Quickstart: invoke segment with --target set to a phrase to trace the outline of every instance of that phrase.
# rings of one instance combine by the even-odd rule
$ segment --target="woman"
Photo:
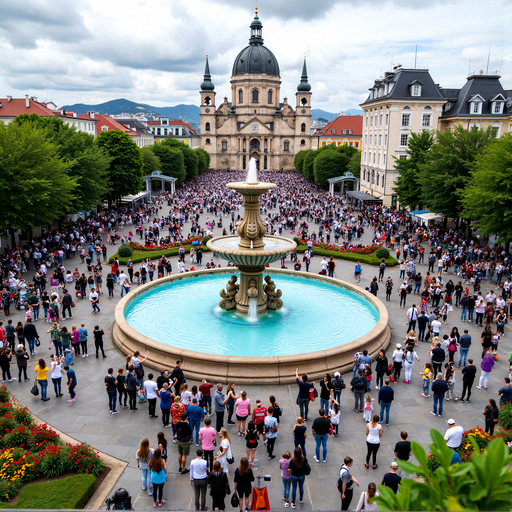
[[[136,453],[137,466],[141,470],[142,474],[142,490],[146,491],[149,485],[149,495],[151,496],[153,493],[153,487],[150,475],[149,463],[154,454],[154,450],[149,444],[149,440],[145,437],[141,442],[140,446]]]
[[[283,499],[285,507],[289,506],[290,502],[289,497],[290,499],[291,476],[288,471],[289,465],[291,461],[291,455],[290,451],[286,451],[283,455],[279,462],[279,467],[281,470],[281,474],[283,486]]]
[[[413,347],[417,345],[417,338],[416,334],[414,330],[410,330],[407,334],[405,340],[404,339],[405,345],[405,347],[408,348],[408,346],[413,346]]]
[[[214,456],[214,460],[220,463],[223,471],[227,474],[229,473],[228,468],[228,464],[227,459],[232,459],[231,444],[231,440],[229,435],[227,429],[223,427],[220,431],[221,444],[219,450],[218,454]]]
[[[76,325],[72,325],[71,330],[72,328],[71,332],[72,348],[73,346],[75,356],[79,356],[81,355],[80,348],[80,339],[79,332]]]
[[[247,399],[247,393],[243,390],[240,398],[236,400],[236,416],[238,423],[238,436],[244,437],[245,433],[245,422],[251,411],[250,399]]]
[[[255,454],[259,441],[259,434],[253,421],[248,421],[248,428],[245,433],[246,445],[246,450],[247,458],[249,461],[249,467],[253,467]]]
[[[161,449],[157,447],[154,451],[153,457],[150,458],[149,463],[149,468],[151,472],[151,482],[153,486],[154,503],[154,507],[158,506],[162,506],[166,503],[163,499],[163,490],[166,479],[166,461],[163,459]]]
[[[106,284],[108,291],[108,298],[114,298],[114,281],[110,272],[109,274],[108,272],[106,280]]]
[[[188,389],[188,383],[183,383],[180,388],[181,403],[187,408],[190,404],[191,402],[192,394]]]
[[[224,512],[225,508],[225,497],[229,488],[228,477],[226,473],[222,469],[221,464],[216,460],[213,465],[213,470],[208,477],[208,485],[210,488],[210,494],[212,497],[212,510],[218,509],[220,512]]]
[[[25,382],[30,380],[27,375],[27,361],[29,357],[28,353],[23,345],[19,344],[15,353],[18,369],[18,381],[21,382],[22,374],[23,372]]]
[[[373,498],[380,495],[376,491],[377,487],[375,483],[372,482],[368,484],[368,489],[366,492],[362,492],[358,504],[356,508],[356,512],[358,511],[373,512],[378,510],[378,504]]]
[[[43,317],[46,322],[49,322],[49,317],[48,315],[50,303],[50,297],[47,291],[45,290],[44,290],[40,298],[42,306],[43,306]]]
[[[476,388],[481,390],[483,386],[487,390],[488,379],[494,365],[495,361],[491,353],[486,351],[483,357],[481,364],[481,368],[482,372],[479,380],[479,384]]]
[[[489,352],[492,346],[492,332],[491,327],[488,323],[484,329],[481,335],[482,354],[482,358],[483,358],[485,353]]]
[[[497,425],[499,416],[499,410],[494,399],[489,399],[488,404],[484,409],[483,414],[485,417],[485,432],[492,436],[494,431],[495,426]]]
[[[320,383],[320,408],[322,408],[326,411],[328,411],[329,404],[329,400],[331,397],[331,379],[330,374],[326,373],[323,378],[323,379]]]
[[[67,348],[71,348],[71,334],[68,330],[66,326],[64,326],[60,329],[59,333],[60,341],[61,339],[62,351],[63,351]]]
[[[445,400],[449,402],[450,398],[454,401],[456,401],[459,399],[455,395],[454,391],[455,387],[455,371],[453,362],[448,362],[446,366],[446,370],[444,378],[448,386],[448,390],[447,391]]]
[[[373,456],[373,469],[377,469],[378,465],[376,462],[377,453],[380,447],[380,438],[382,437],[383,431],[382,427],[379,423],[379,415],[374,415],[371,422],[366,425],[367,447],[367,454],[366,459],[365,468],[369,468],[370,457]]]
[[[51,376],[54,389],[57,398],[64,396],[61,392],[62,372],[62,361],[59,355],[57,354],[53,357],[52,364],[52,372]]]
[[[235,492],[237,492],[239,497],[239,506],[240,512],[244,510],[243,504],[245,496],[245,510],[249,510],[249,500],[252,490],[252,483],[255,479],[252,470],[249,466],[247,457],[241,457],[240,464],[236,470],[235,469],[234,484]]]
[[[128,395],[127,391],[125,387],[126,379],[124,373],[124,368],[118,368],[118,373],[116,378],[117,382],[118,399],[120,409],[121,407],[128,408],[127,403]],[[124,396],[124,405],[122,404],[123,400]]]
[[[411,379],[414,364],[414,360],[420,361],[420,360],[417,354],[414,350],[414,345],[408,345],[404,355],[403,362],[404,371],[405,375],[404,380],[404,384],[409,384]]]
[[[8,343],[1,348],[0,353],[0,366],[2,370],[2,383],[7,382],[5,381],[11,382],[17,379],[11,377],[10,368],[11,356],[9,347]]]
[[[46,365],[45,361],[41,358],[38,363],[35,367],[37,382],[41,389],[41,400],[48,401],[51,399],[47,397],[47,384],[48,386],[47,377],[47,373],[49,369]]]
[[[501,334],[501,336],[505,336],[504,329],[505,324],[507,319],[507,317],[504,310],[502,308],[497,315],[496,318],[496,327],[498,334]]]
[[[162,427],[168,428],[171,426],[169,422],[170,414],[171,407],[172,403],[171,391],[169,389],[169,384],[165,382],[160,392],[160,404],[162,415]]]
[[[18,341],[18,344],[21,344],[24,348],[25,346],[24,329],[23,325],[21,321],[18,321],[18,322],[15,328],[16,333]]]
[[[235,422],[232,421],[232,417],[236,400],[239,398],[236,394],[235,389],[235,384],[231,382],[228,386],[226,394],[228,398],[227,403],[228,413],[227,424],[231,426],[235,426]]]
[[[403,310],[405,308],[407,295],[408,293],[408,288],[407,281],[403,281],[403,284],[400,286],[398,294],[400,297],[400,306]],[[404,265],[404,271],[405,269],[405,263]],[[402,267],[402,265],[399,266]],[[401,273],[402,275],[402,270]]]
[[[160,449],[162,457],[165,461],[167,461],[168,455],[167,450],[168,442],[163,432],[159,432],[157,435],[158,448]]]
[[[476,326],[479,327],[477,326],[483,327],[483,319],[485,311],[485,304],[484,300],[480,300],[477,304],[476,309],[475,307],[476,315]]]
[[[376,375],[376,389],[379,390],[384,384],[383,380],[388,368],[388,360],[383,350],[381,350],[376,360],[376,365],[375,369]]]
[[[305,476],[311,472],[310,467],[306,458],[304,458],[300,447],[296,447],[294,450],[294,454],[292,459],[289,464],[288,471],[291,478],[292,492],[291,500],[290,504],[291,508],[295,508],[297,484],[299,488],[299,502],[303,504],[304,492],[304,486]]]

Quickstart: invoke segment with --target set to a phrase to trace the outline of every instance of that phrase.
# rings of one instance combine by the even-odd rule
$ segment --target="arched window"
[[[289,141],[284,141],[284,151],[289,151]]]
[[[376,179],[376,185],[379,186],[379,174],[377,174]]]
[[[238,101],[240,104],[243,103],[243,91],[241,88],[238,92]]]
[[[221,145],[222,150],[223,152],[227,151],[227,140],[222,140]]]
[[[366,169],[364,169],[363,172],[363,181],[366,181]]]
[[[205,125],[205,131],[210,131],[210,124],[208,121]]]
[[[301,140],[300,144],[303,145],[305,145],[305,139],[301,139]]]
[[[371,172],[371,183],[374,184],[375,180],[375,172],[373,169]]]
[[[259,103],[259,91],[256,89],[252,91],[252,103],[256,103],[255,104]]]
[[[268,92],[268,104],[272,104],[273,102],[273,92],[274,91],[270,90]]]
[[[206,146],[207,145],[210,145],[211,143],[210,139],[208,137],[205,141]]]
[[[306,106],[308,102],[308,101],[304,96],[301,100],[301,102],[302,106]]]
[[[209,105],[211,103],[211,99],[208,95],[206,98],[205,96],[204,103],[205,105]]]
[[[306,130],[306,125],[307,124],[303,123],[301,125],[301,132],[303,132],[303,134]]]

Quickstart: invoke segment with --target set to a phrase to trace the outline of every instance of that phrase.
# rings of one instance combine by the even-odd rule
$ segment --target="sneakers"
[[[477,389],[481,390],[483,388],[480,386],[476,386]]]
[[[301,498],[299,498],[299,503],[303,504],[302,503],[305,501]]]
[[[190,473],[190,470],[189,469],[185,469],[181,471],[181,474],[186,474]]]
[[[430,413],[435,416],[437,414],[432,410],[431,409]]]
[[[163,500],[159,503],[158,504],[159,508],[160,507],[164,505],[165,504],[165,500]]]
[[[287,508],[290,506],[289,502],[286,501],[284,504],[284,507]]]
[[[11,378],[11,380],[10,378],[8,382],[12,382],[18,380],[15,378]]]
[[[291,503],[290,505],[292,509],[295,509],[296,505],[295,507],[295,503]]]
[[[68,399],[67,402],[68,403],[76,401],[75,400],[75,398],[70,398],[72,399]]]
[[[112,412],[113,416],[114,414],[118,414],[119,411],[115,410],[113,411]]]
[[[319,463],[320,461],[316,456],[315,454],[314,458],[315,462]]]

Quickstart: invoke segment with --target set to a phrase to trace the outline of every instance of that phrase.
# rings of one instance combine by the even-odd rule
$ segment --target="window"
[[[211,99],[208,95],[206,98],[205,96],[204,103],[206,105],[210,105],[211,101]]]
[[[482,102],[480,101],[473,101],[471,107],[471,113],[474,114],[481,114]]]
[[[349,145],[351,147],[353,147],[353,142],[350,142]]]
[[[385,140],[384,145],[387,146],[387,139],[388,135],[386,133],[385,136]]]
[[[382,135],[379,134],[379,147],[382,143]]]
[[[399,159],[403,160],[407,159],[407,155],[401,155],[400,154]]]
[[[284,151],[289,151],[289,141],[284,141]]]
[[[164,135],[168,135],[168,131],[166,127],[164,130],[164,134],[163,132]]]
[[[376,179],[376,184],[378,188],[379,185],[379,174],[377,174]]]
[[[265,154],[264,159],[264,168],[266,171],[267,167],[267,157]]]
[[[347,134],[347,130],[342,130],[342,134],[345,135]]]
[[[303,106],[307,106],[308,101],[304,96],[301,100],[302,107]]]
[[[301,131],[303,134],[306,130],[306,125],[307,124],[303,123],[301,125]]]
[[[363,172],[363,181],[366,181],[366,169],[364,169]]]
[[[246,139],[243,139],[243,152],[246,152]]]
[[[331,134],[334,135],[336,135],[336,131],[334,128],[332,131],[331,129]]]
[[[167,120],[163,120],[162,123],[162,125],[167,125]]]
[[[205,131],[210,131],[210,124],[208,121],[205,125]]]
[[[422,119],[422,127],[430,127],[431,125],[431,114],[423,114]]]
[[[272,104],[273,102],[273,92],[274,91],[270,90],[268,92],[268,104]],[[265,167],[266,169],[266,166]]]
[[[369,142],[369,146],[372,146],[372,134],[370,134]]]
[[[373,126],[373,116],[370,116],[370,126]]]
[[[421,89],[420,85],[416,84],[412,86],[412,96],[420,96],[421,90]]]
[[[259,93],[257,89],[256,89],[252,91],[252,103],[256,103],[255,104],[259,103]]]
[[[238,92],[238,101],[241,105],[243,102],[243,90],[240,89]]]
[[[207,145],[210,145],[211,143],[210,139],[208,137],[205,141],[206,146]]]
[[[388,121],[389,113],[388,115],[386,112],[385,119],[385,124],[387,127]]]
[[[353,134],[352,130],[348,130],[348,132],[351,136],[352,132]]]
[[[367,128],[368,124],[368,114],[367,117],[365,119],[365,125]]]
[[[497,114],[501,114],[502,112],[503,101],[495,101],[494,104],[493,113]]]
[[[402,115],[402,119],[401,126],[404,127],[409,127],[410,125],[410,120],[411,114],[409,113],[403,113]]]
[[[357,148],[358,150],[359,146],[359,142],[356,142],[355,144],[355,148]]]
[[[400,137],[400,146],[407,146],[408,140],[408,134],[401,134]]]
[[[227,151],[227,142],[226,140],[222,140],[221,144],[222,150],[223,152]]]
[[[375,172],[373,169],[371,172],[371,183],[374,184],[375,182]]]
[[[373,156],[373,164],[375,165],[376,158],[374,157],[376,156],[374,151]]]
[[[300,144],[303,145],[305,145],[305,139],[301,139],[301,140]]]
[[[385,168],[386,162],[386,154],[383,154],[383,165]]]
[[[157,128],[157,135],[161,135],[161,129],[159,128]]]

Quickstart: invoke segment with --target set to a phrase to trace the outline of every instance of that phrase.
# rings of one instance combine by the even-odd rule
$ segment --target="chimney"
[[[342,110],[339,114],[339,116],[345,116],[345,112],[343,111]]]
[[[401,70],[402,65],[401,64],[397,64],[393,69],[394,72],[396,73]]]
[[[30,104],[30,102],[29,95],[25,95],[25,100],[26,108],[29,108]]]
[[[95,119],[95,115],[94,111],[88,111],[88,114],[91,119]]]
[[[37,97],[33,96],[33,97],[30,98],[35,102],[37,102]]]
[[[12,96],[8,95],[7,96],[7,101],[8,103],[12,100]]]
[[[73,117],[76,118],[77,117],[77,113],[75,112],[73,112]]]

